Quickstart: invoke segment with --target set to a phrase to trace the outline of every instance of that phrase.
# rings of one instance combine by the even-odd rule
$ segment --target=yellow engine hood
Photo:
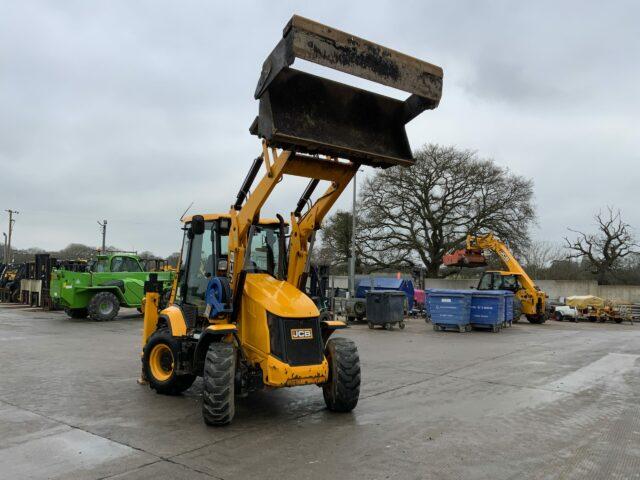
[[[244,290],[244,294],[262,306],[268,311],[278,316],[290,318],[306,318],[318,316],[319,312],[314,302],[304,293],[289,283],[285,281],[278,280],[267,274],[257,273],[251,273],[246,275]]]

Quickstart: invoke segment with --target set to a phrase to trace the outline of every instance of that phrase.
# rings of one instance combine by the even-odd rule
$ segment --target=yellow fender
[[[172,305],[162,310],[158,318],[165,320],[167,324],[170,328],[172,336],[176,337],[180,337],[185,336],[187,332],[187,328],[183,313],[179,307],[175,305]]]

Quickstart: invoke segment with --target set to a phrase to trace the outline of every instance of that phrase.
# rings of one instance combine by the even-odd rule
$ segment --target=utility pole
[[[7,244],[7,235],[4,231],[3,234],[4,238],[3,251],[3,262],[4,264],[8,264]]]
[[[7,252],[6,255],[7,259],[7,263],[11,263],[11,244],[12,240],[13,226],[16,220],[12,217],[20,212],[10,209],[4,210],[9,213],[9,228],[8,239],[6,248]]]
[[[352,210],[352,225],[351,248],[351,253],[349,265],[349,296],[354,299],[355,295],[355,275],[356,253],[356,180],[357,172],[353,178],[353,187]]]
[[[106,250],[106,235],[107,221],[106,219],[101,223],[100,221],[96,222],[100,225],[102,234],[102,246],[101,253],[105,254]]]

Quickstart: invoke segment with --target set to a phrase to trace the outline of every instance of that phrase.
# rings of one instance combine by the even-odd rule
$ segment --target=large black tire
[[[555,313],[554,311],[554,317],[556,321],[558,321],[562,322],[564,319],[562,313],[556,311]]]
[[[536,314],[534,315],[527,315],[527,318],[530,324],[541,324],[545,323],[546,319],[545,315],[540,315]]]
[[[169,329],[164,328],[152,334],[144,348],[143,353],[143,369],[144,375],[148,382],[150,387],[160,394],[171,395],[177,395],[188,389],[192,385],[195,380],[196,376],[189,374],[178,375],[175,370],[175,364],[180,351],[180,342],[170,334]]]
[[[230,424],[235,414],[235,403],[234,399],[235,387],[236,353],[235,347],[230,343],[215,342],[210,345],[205,360],[203,382],[203,402],[202,407],[203,419],[207,425],[220,426]]]
[[[355,408],[358,402],[360,389],[361,375],[358,350],[354,342],[350,339],[337,337],[329,339],[325,348],[325,355],[329,364],[329,381],[323,385],[323,394],[326,405],[329,410],[337,412],[349,412]]]
[[[514,298],[513,309],[513,318],[512,323],[518,323],[522,315],[522,303],[518,298]]]
[[[364,317],[366,314],[366,305],[365,301],[357,300],[353,305],[353,311],[357,317]]]
[[[89,317],[95,321],[112,321],[118,314],[120,306],[118,299],[113,293],[106,291],[95,294],[89,303],[88,308]]]
[[[86,318],[88,314],[88,310],[85,308],[73,309],[69,308],[65,308],[64,310],[67,315],[71,318],[76,319],[81,319]]]

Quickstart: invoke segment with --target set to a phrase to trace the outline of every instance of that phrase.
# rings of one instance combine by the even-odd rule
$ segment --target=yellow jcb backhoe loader
[[[228,214],[194,215],[184,219],[184,237],[178,274],[168,307],[158,312],[160,288],[153,277],[146,285],[146,306],[144,319],[141,381],[162,394],[177,394],[187,389],[198,375],[203,377],[203,418],[208,425],[228,425],[235,415],[234,395],[243,395],[255,389],[315,384],[322,387],[327,407],[333,411],[350,412],[358,402],[360,383],[360,364],[356,344],[346,337],[329,338],[335,330],[347,327],[343,322],[319,319],[319,310],[304,291],[309,270],[310,251],[321,222],[362,164],[380,167],[414,164],[404,125],[422,111],[437,107],[441,94],[442,70],[438,67],[295,15],[284,29],[283,38],[264,63],[254,98],[259,99],[259,114],[249,131],[262,138],[262,153],[254,161]],[[289,68],[297,57],[412,93],[405,102]],[[285,174],[311,179],[289,219],[261,219],[260,210]],[[314,201],[310,199],[320,181],[329,181],[329,188]],[[253,190],[249,193],[261,168],[265,172]]]

